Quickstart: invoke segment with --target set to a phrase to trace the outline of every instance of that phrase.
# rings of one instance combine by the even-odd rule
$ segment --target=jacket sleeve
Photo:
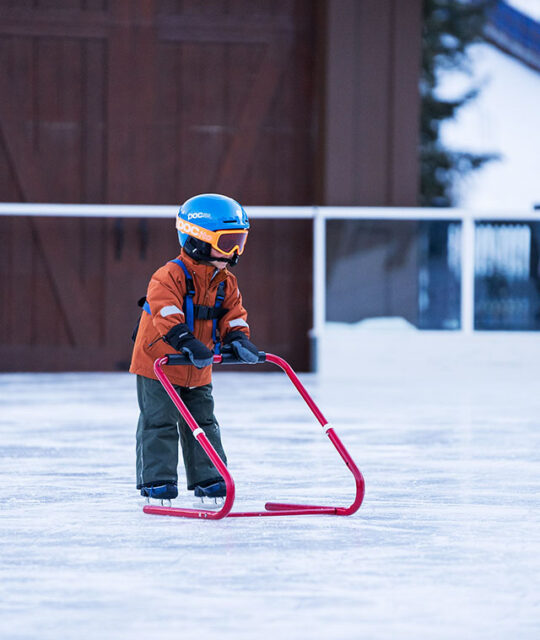
[[[185,318],[183,310],[184,298],[185,292],[183,284],[176,280],[170,270],[165,266],[154,273],[148,287],[147,298],[152,314],[152,321],[155,328],[160,335],[164,336],[175,326],[185,322]]]
[[[223,305],[228,311],[220,320],[218,326],[222,341],[227,334],[233,331],[242,331],[249,339],[250,335],[250,329],[247,320],[247,312],[243,306],[242,301],[242,297],[237,284],[236,278],[231,273],[227,283],[225,297]]]

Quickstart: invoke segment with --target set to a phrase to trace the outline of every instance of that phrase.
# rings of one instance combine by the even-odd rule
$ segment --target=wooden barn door
[[[145,204],[176,204],[196,193],[213,191],[230,194],[245,204],[305,204],[313,201],[313,66],[314,4],[306,0],[225,0],[221,2],[190,0],[22,0],[15,2],[0,0],[0,85],[0,199],[4,201]],[[3,370],[125,369],[130,358],[129,333],[137,312],[134,302],[144,292],[151,272],[178,252],[173,221],[0,217],[2,296],[0,354]],[[311,324],[311,225],[283,220],[278,223],[256,222],[250,242],[258,250],[239,269],[244,296],[261,328],[254,334],[263,348],[278,351],[300,368],[308,368],[308,330]],[[290,283],[288,312],[269,303],[283,295],[282,283]]]

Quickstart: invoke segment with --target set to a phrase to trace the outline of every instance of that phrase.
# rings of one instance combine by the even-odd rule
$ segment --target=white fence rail
[[[313,219],[314,249],[313,274],[313,326],[311,335],[316,341],[322,336],[326,319],[325,293],[326,287],[326,220],[339,220],[455,221],[461,223],[461,330],[465,335],[474,331],[475,230],[475,223],[483,221],[540,221],[540,211],[474,211],[456,208],[396,208],[374,207],[329,207],[309,206],[305,207],[246,207],[249,218]],[[67,204],[12,203],[0,203],[0,215],[21,216],[51,216],[137,218],[174,218],[178,210],[176,206]]]

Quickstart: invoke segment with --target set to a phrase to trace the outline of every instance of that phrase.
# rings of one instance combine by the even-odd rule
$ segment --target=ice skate
[[[226,486],[224,481],[219,481],[203,487],[199,485],[195,486],[194,491],[194,497],[200,499],[193,502],[195,507],[207,509],[220,509],[223,505],[226,494]]]
[[[146,502],[150,505],[150,499],[154,499],[159,500],[162,506],[171,506],[171,500],[178,496],[178,491],[176,483],[166,483],[168,484],[154,485],[141,488],[140,492],[142,496],[146,498]]]

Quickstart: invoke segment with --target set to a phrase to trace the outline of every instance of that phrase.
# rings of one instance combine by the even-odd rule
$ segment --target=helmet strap
[[[235,251],[232,258],[226,260],[228,262],[230,267],[233,267],[237,265],[239,258],[238,252],[236,251]]]

